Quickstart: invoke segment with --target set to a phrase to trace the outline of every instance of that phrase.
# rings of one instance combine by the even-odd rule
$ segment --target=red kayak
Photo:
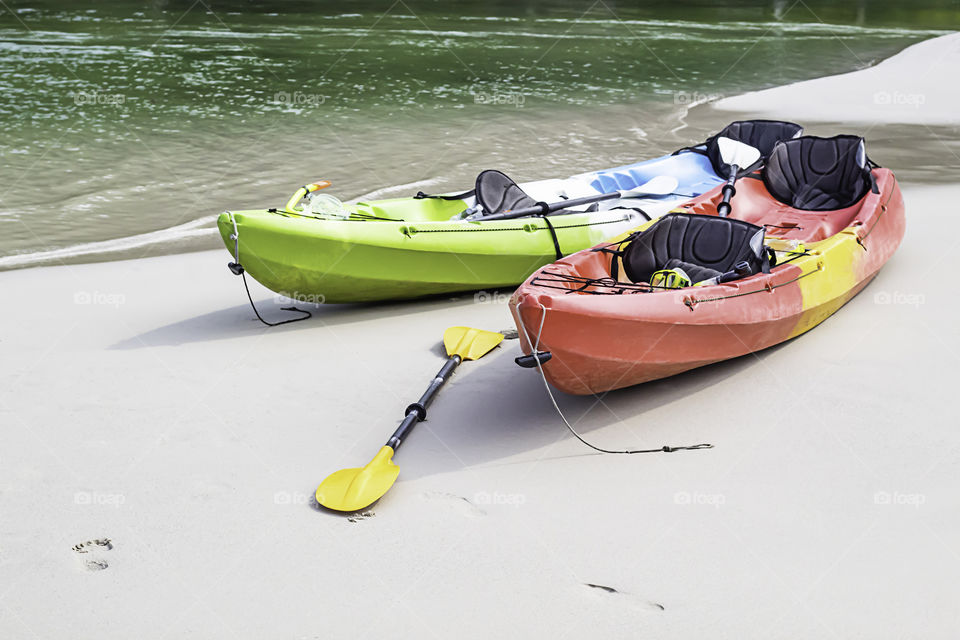
[[[870,162],[862,139],[851,135],[830,138],[802,137],[778,143],[760,171],[739,178],[728,218],[716,214],[723,197],[720,187],[622,238],[571,255],[535,272],[512,296],[510,305],[526,356],[517,359],[522,366],[541,366],[553,386],[572,394],[599,393],[668,376],[770,347],[810,330],[830,316],[866,286],[898,248],[905,231],[904,202],[893,173]]]

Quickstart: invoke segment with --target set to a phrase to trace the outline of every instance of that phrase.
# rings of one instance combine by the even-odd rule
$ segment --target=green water
[[[639,8],[611,2],[395,2],[6,2],[0,9],[0,256],[48,251],[88,243],[174,229],[136,245],[135,256],[216,246],[209,219],[221,209],[279,205],[302,182],[325,177],[342,199],[466,187],[481,168],[499,167],[520,180],[554,177],[641,159],[696,140],[710,126],[679,128],[690,103],[871,65],[913,43],[956,29],[960,22],[960,2],[768,3],[653,2]]]

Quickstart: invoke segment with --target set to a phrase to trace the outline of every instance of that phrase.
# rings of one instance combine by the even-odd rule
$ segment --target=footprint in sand
[[[109,565],[105,552],[112,550],[114,548],[112,542],[109,538],[88,540],[77,544],[72,547],[73,551],[77,553],[83,564],[84,568],[90,571],[98,571],[106,569]]]
[[[621,591],[613,587],[601,584],[589,583],[584,583],[585,587],[592,592],[603,595],[608,595],[614,598],[618,598],[636,608],[647,611],[664,611],[665,607],[659,603],[647,600],[641,597]]]
[[[347,517],[348,521],[353,523],[362,521],[371,518],[375,516],[375,512],[371,511],[366,511],[362,512],[355,513]]]
[[[486,515],[485,511],[466,498],[454,494],[442,492],[426,492],[421,494],[422,498],[427,500],[444,502],[450,505],[450,508],[454,509],[466,517],[480,517]]]

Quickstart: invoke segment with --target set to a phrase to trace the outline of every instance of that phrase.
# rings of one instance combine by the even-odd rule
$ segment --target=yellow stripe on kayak
[[[822,241],[807,245],[807,249],[811,254],[790,263],[802,269],[804,275],[814,271],[820,272],[799,279],[797,283],[802,295],[803,313],[788,337],[792,338],[817,326],[849,300],[852,291],[857,285],[857,265],[865,251],[857,241],[857,233],[855,227],[848,227],[839,233]]]

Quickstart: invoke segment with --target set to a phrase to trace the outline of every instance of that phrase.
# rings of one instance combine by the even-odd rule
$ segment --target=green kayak
[[[721,181],[702,154],[683,153],[625,167],[523,184],[520,193],[531,201],[548,203],[605,193],[613,189],[634,189],[654,176],[675,176],[676,192],[652,197],[624,198],[549,215],[485,221],[476,191],[452,196],[423,196],[344,204],[329,196],[321,196],[335,202],[332,209],[314,206],[321,201],[313,192],[330,183],[306,184],[282,209],[226,211],[218,219],[219,231],[227,248],[246,272],[269,289],[296,301],[338,303],[412,298],[445,293],[516,286],[537,269],[565,255],[587,248],[662,214],[692,196],[710,189]],[[475,219],[462,219],[472,212]]]
[[[408,198],[371,203],[356,203],[356,211],[378,217],[399,217],[403,221],[323,221],[284,212],[242,211],[221,214],[218,225],[227,247],[233,252],[235,243],[231,238],[235,221],[239,238],[239,257],[245,270],[267,288],[295,300],[333,303],[409,298],[448,292],[514,286],[538,268],[557,259],[549,228],[543,218],[506,220],[497,223],[465,224],[446,220],[467,208],[462,201],[414,200]],[[610,235],[641,223],[636,213],[617,210],[600,214],[569,214],[551,221],[563,253],[594,245]]]

